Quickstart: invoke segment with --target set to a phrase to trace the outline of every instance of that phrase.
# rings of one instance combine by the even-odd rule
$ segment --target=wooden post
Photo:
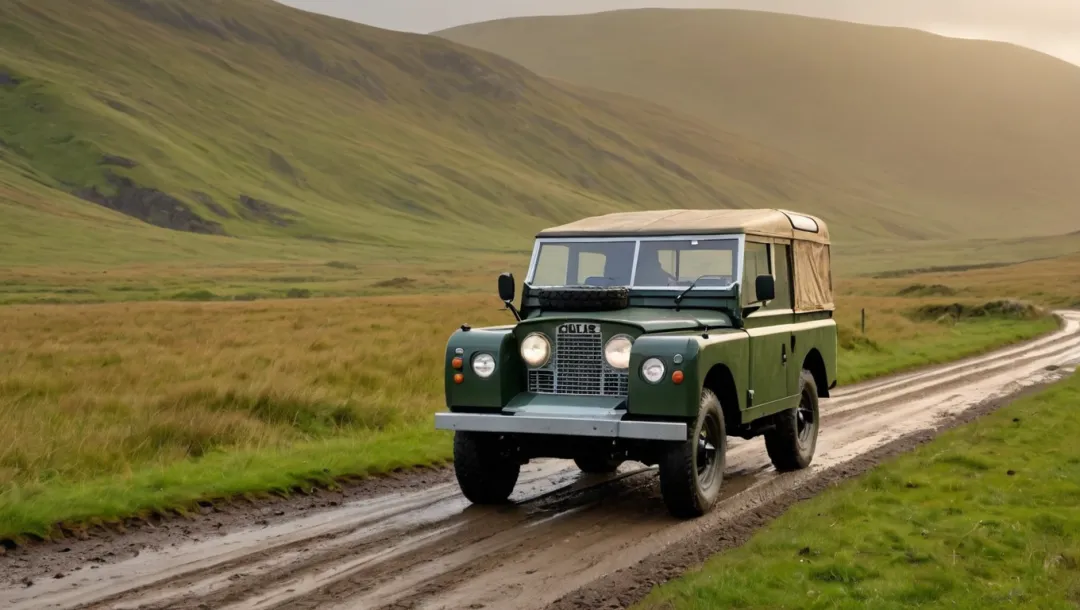
[[[866,331],[866,311],[864,307],[861,311],[861,332],[865,337]]]

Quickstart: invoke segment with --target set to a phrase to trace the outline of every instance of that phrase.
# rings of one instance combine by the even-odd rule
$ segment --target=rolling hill
[[[914,217],[878,188],[646,102],[546,80],[507,60],[434,37],[390,32],[300,11],[266,0],[89,0],[85,2],[13,0],[0,4],[0,258],[9,265],[259,260],[334,256],[348,250],[364,260],[440,257],[449,252],[522,252],[536,229],[585,215],[630,208],[788,206],[835,216],[839,234],[855,241],[895,237],[891,226],[911,227],[927,238],[947,233],[947,228]]]
[[[950,39],[910,29],[882,27],[772,13],[731,10],[635,10],[566,17],[523,18],[482,23],[439,32],[444,38],[500,54],[546,76],[639,97],[688,113],[718,127],[812,161],[838,173],[908,196],[904,209],[923,218],[945,222],[964,234],[1011,238],[1072,231],[1080,227],[1080,67],[1037,52],[1002,43]]]

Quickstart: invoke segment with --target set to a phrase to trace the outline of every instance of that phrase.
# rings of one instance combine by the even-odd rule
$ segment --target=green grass
[[[822,215],[833,228],[838,272],[850,273],[952,262],[1014,261],[1080,247],[1080,238],[999,239],[1012,233],[1017,219],[990,207],[972,215],[960,199],[912,193],[894,183],[821,166],[815,157],[798,155],[646,101],[547,80],[507,60],[437,38],[385,31],[303,12],[267,0],[86,2],[12,0],[0,6],[0,72],[19,81],[0,88],[0,263],[25,277],[0,302],[87,301],[169,298],[173,293],[206,290],[225,296],[276,293],[260,270],[269,262],[316,266],[334,260],[355,261],[358,274],[384,280],[383,267],[411,267],[405,277],[451,259],[466,270],[526,255],[536,229],[584,216],[631,208],[789,206]],[[107,194],[116,191],[109,172],[172,196],[199,217],[219,224],[226,236],[167,230],[85,201],[71,194],[92,186]],[[121,294],[98,276],[140,270],[160,281],[178,270],[222,265],[246,270],[247,278],[222,292],[204,283]],[[242,194],[297,213],[287,226],[244,210]],[[340,289],[311,282],[296,287],[327,295],[378,294],[359,285]],[[68,293],[44,280],[64,271],[92,293]],[[1027,196],[1024,219],[1053,202]],[[136,166],[101,165],[107,155],[130,159]]]
[[[1069,119],[1080,102],[1080,66],[1011,44],[947,38],[904,28],[889,28],[755,11],[643,9],[581,15],[508,19],[457,27],[438,33],[448,39],[499,54],[546,76],[656,102],[762,144],[806,159],[890,196],[877,202],[890,211],[844,208],[824,217],[882,230],[907,257],[920,255],[923,240],[1063,234],[1080,229],[1080,207],[1075,205],[1075,193],[1080,191],[1080,123]]]
[[[979,321],[967,320],[939,327],[935,339],[913,338],[881,343],[850,332],[841,337],[843,351],[838,363],[839,384],[850,384],[889,374],[901,372],[924,366],[945,363],[980,354],[1002,345],[1019,342],[1051,331],[1058,327],[1058,322],[1053,318],[1039,317],[1031,319],[988,319]]]
[[[452,254],[526,252],[536,229],[590,214],[637,208],[775,206],[777,189],[819,211],[857,207],[871,215],[885,193],[646,102],[550,82],[507,60],[432,37],[391,32],[299,11],[268,0],[209,1],[147,0],[141,2],[14,0],[0,5],[0,70],[20,82],[0,87],[0,215],[0,263],[22,266],[116,265],[186,261],[247,263],[271,260],[332,260],[350,256],[367,261],[392,262]],[[92,186],[107,194],[117,190],[108,172],[171,195],[204,220],[216,222],[230,236],[200,235],[158,228],[76,198],[69,193]],[[239,201],[244,194],[296,212],[288,226],[246,211]],[[883,232],[849,225],[837,231],[867,241]],[[135,168],[101,164],[106,155],[130,159]]]
[[[1080,428],[1080,374],[1052,389],[1007,407],[979,421],[947,433],[918,450],[794,507],[740,548],[711,558],[703,567],[654,590],[637,608],[876,608],[1075,608],[1080,601],[1080,457],[1076,442]]]
[[[508,322],[509,316],[491,295],[425,295],[340,299],[280,299],[249,302],[166,302],[0,307],[0,367],[7,372],[0,382],[0,537],[54,535],[56,523],[76,525],[192,506],[196,502],[326,483],[338,477],[372,475],[403,467],[443,463],[451,458],[450,435],[433,430],[432,414],[444,408],[441,371],[446,337],[462,321],[478,326]],[[905,313],[922,300],[840,296],[842,338],[839,364],[843,382],[939,360],[966,356],[1028,338],[1054,327],[1052,320],[994,318],[951,325],[910,317]],[[850,338],[850,312],[866,305],[873,323],[864,340]],[[864,345],[877,345],[869,356]]]
[[[11,487],[0,493],[0,538],[33,536],[41,537],[56,533],[56,527],[76,529],[141,516],[159,515],[192,508],[197,500],[233,499],[244,496],[294,493],[298,490],[333,487],[345,479],[388,473],[400,469],[441,465],[451,457],[451,437],[434,429],[431,421],[424,425],[403,426],[376,433],[355,431],[324,439],[303,441],[281,448],[210,453],[202,457],[157,466],[145,465],[130,474],[100,477],[87,480],[57,478],[36,485]]]

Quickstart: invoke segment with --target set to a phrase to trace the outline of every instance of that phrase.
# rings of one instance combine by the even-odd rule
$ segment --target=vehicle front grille
[[[545,368],[530,370],[528,374],[528,390],[533,393],[544,394],[601,396],[625,396],[628,392],[628,375],[626,371],[617,370],[607,365],[603,353],[603,340],[600,333],[560,333],[556,334],[552,359]]]

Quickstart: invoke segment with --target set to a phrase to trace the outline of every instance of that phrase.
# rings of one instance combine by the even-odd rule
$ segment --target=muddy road
[[[447,475],[432,477],[419,488],[383,493],[325,508],[287,511],[267,524],[242,527],[243,519],[217,533],[196,532],[198,541],[151,545],[125,554],[123,536],[105,543],[117,547],[116,562],[97,559],[93,565],[67,565],[62,578],[51,577],[58,560],[36,559],[30,548],[15,570],[10,558],[0,557],[0,570],[6,572],[0,595],[0,608],[211,608],[218,609],[313,608],[472,608],[617,607],[648,589],[640,584],[658,580],[705,552],[721,548],[720,537],[735,545],[782,508],[778,500],[806,494],[866,468],[855,466],[886,446],[902,451],[956,418],[970,418],[1023,391],[1064,377],[1080,363],[1080,313],[1063,312],[1064,329],[1043,339],[962,362],[837,390],[833,398],[822,401],[822,427],[814,466],[805,471],[779,476],[770,466],[761,440],[730,440],[724,498],[713,513],[693,521],[678,521],[668,516],[660,498],[654,469],[626,463],[617,475],[598,477],[583,475],[569,461],[540,460],[525,467],[511,506],[495,508],[470,507]],[[86,560],[75,552],[68,564]]]

